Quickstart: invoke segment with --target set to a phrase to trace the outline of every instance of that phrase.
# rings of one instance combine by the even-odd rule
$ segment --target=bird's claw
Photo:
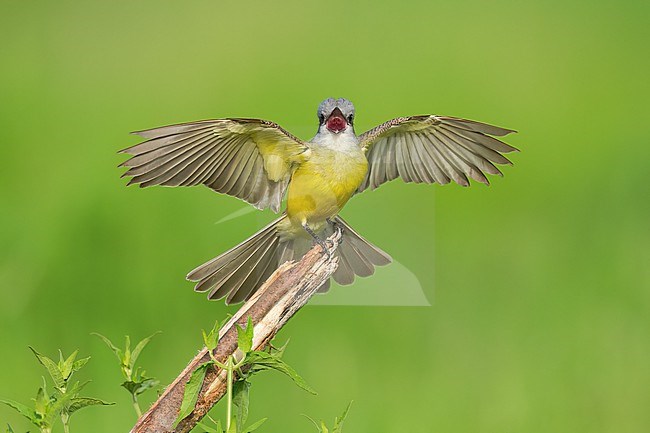
[[[332,253],[328,247],[325,241],[324,241],[305,223],[303,223],[303,227],[312,238],[313,238],[314,242],[318,244],[327,255],[329,260],[332,258]]]
[[[318,244],[327,255],[328,256],[328,260],[331,260],[332,258],[332,253],[330,249],[328,247],[326,242],[320,239],[315,240]]]
[[[343,226],[340,224],[335,220],[334,221],[328,218],[326,220],[328,224],[331,224],[333,229],[334,233],[338,232],[341,236],[341,241],[340,239],[339,245],[343,243],[342,233],[343,235],[344,229],[343,231]]]

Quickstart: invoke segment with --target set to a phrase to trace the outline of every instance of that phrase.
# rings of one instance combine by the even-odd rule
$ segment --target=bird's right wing
[[[500,171],[492,164],[512,164],[501,153],[516,151],[517,149],[493,137],[506,135],[516,131],[470,120],[432,115],[422,115],[392,119],[364,133],[359,137],[361,146],[366,153],[369,164],[367,175],[358,190],[373,189],[386,182],[400,177],[406,182],[447,184],[452,180],[463,186],[469,186],[468,177],[483,183],[490,184],[484,173],[501,175]]]
[[[189,186],[203,184],[216,191],[242,199],[259,209],[269,208],[277,213],[290,178],[293,165],[303,160],[309,152],[306,144],[274,123],[257,119],[228,118],[187,123],[134,132],[148,140],[120,151],[133,156],[120,165],[129,168],[123,175],[132,177],[128,184],[136,183],[143,187],[154,185],[177,186]]]

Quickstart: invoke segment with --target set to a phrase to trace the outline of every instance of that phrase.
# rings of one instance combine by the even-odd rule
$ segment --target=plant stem
[[[67,412],[63,412],[62,414],[61,412],[61,419],[65,433],[69,433],[69,415]]]
[[[232,409],[232,405],[233,395],[232,397],[233,389],[232,391],[233,385],[233,359],[232,355],[228,357],[227,364],[227,409],[226,428],[226,432],[230,432],[231,417]]]
[[[132,401],[134,409],[136,412],[138,418],[140,418],[142,415],[141,409],[137,400],[137,397],[134,395],[132,395]]]

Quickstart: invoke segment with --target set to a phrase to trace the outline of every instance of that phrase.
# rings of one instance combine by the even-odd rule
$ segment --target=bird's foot
[[[332,225],[334,232],[338,232],[342,235],[344,231],[343,228],[344,227],[335,220],[331,220],[330,218],[327,218],[326,220],[328,224]],[[343,243],[343,238],[341,236],[341,241],[338,243],[341,244]]]
[[[322,249],[327,255],[329,260],[330,259],[332,258],[332,253],[328,247],[325,241],[324,241],[309,227],[307,223],[303,223],[302,225],[305,230],[314,240]]]

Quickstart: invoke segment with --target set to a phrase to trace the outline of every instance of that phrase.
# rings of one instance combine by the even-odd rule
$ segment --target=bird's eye
[[[322,123],[324,122],[324,115],[322,114],[318,114],[319,122]]]
[[[354,119],[354,115],[350,115],[349,117],[348,115],[348,121],[351,125],[352,124]]]

